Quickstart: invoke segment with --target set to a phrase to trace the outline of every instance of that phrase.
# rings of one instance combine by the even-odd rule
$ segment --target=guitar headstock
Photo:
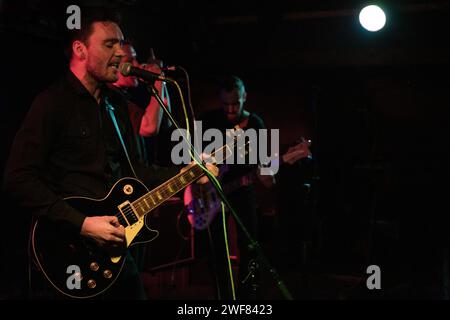
[[[288,148],[287,152],[282,155],[282,158],[284,162],[289,164],[291,165],[300,160],[306,158],[311,158],[312,154],[309,148],[311,145],[311,140],[307,140],[302,137],[301,137],[298,143]]]

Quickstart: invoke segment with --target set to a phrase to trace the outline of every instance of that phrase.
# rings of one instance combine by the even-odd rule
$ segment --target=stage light
[[[382,9],[375,5],[371,5],[364,7],[361,11],[359,15],[359,19],[360,23],[365,29],[369,31],[374,32],[378,31],[383,28],[386,22],[386,16]]]

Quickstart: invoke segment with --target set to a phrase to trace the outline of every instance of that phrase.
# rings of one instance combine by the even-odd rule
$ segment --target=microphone
[[[123,76],[136,76],[145,80],[150,81],[158,80],[163,81],[170,82],[174,82],[174,80],[156,73],[151,72],[141,68],[135,67],[131,64],[131,63],[127,62],[120,65],[119,70]]]

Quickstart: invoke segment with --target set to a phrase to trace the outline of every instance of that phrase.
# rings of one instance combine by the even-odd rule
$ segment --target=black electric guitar
[[[81,236],[67,225],[40,218],[34,224],[32,232],[32,247],[35,259],[39,267],[47,279],[57,290],[66,295],[75,298],[86,298],[93,297],[105,291],[114,283],[121,271],[125,259],[123,249],[98,247],[92,240]],[[64,199],[69,205],[89,216],[115,215],[125,228],[126,240],[126,248],[136,244],[151,241],[157,237],[159,232],[150,228],[148,213],[170,198],[185,187],[203,175],[203,170],[197,164],[185,172],[177,175],[150,192],[139,180],[132,178],[125,178],[118,180],[104,199],[94,199],[79,197],[72,197]],[[74,281],[79,281],[78,285],[74,285]]]
[[[51,221],[43,217],[37,219],[33,226],[31,241],[35,261],[47,280],[61,293],[73,298],[91,298],[104,292],[114,284],[122,269],[125,259],[125,250],[134,244],[150,242],[158,236],[159,232],[150,228],[151,216],[147,214],[205,174],[199,164],[194,164],[185,171],[178,174],[150,192],[143,183],[133,178],[124,178],[117,181],[106,196],[102,199],[94,199],[83,197],[71,197],[64,199],[68,204],[88,216],[102,216],[107,215],[116,216],[125,229],[126,247],[121,249],[97,246],[93,240],[82,236],[66,223]],[[212,153],[211,157],[222,161],[223,153],[228,157],[227,151],[232,149],[241,132],[235,131],[230,133],[233,138],[226,145]]]

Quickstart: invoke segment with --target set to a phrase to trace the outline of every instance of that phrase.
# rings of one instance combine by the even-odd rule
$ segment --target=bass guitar
[[[210,183],[200,185],[192,185],[185,189],[184,196],[184,200],[185,206],[188,212],[188,219],[191,225],[197,230],[202,230],[207,228],[221,210],[221,199],[216,190]],[[282,163],[293,164],[300,160],[311,156],[311,152],[309,148],[311,142],[301,138],[299,142],[289,148],[281,157]],[[229,194],[241,187],[252,184],[255,180],[256,172],[253,171],[243,176],[237,178],[222,185],[223,194]],[[229,167],[225,165],[220,168],[221,177],[227,171]]]

